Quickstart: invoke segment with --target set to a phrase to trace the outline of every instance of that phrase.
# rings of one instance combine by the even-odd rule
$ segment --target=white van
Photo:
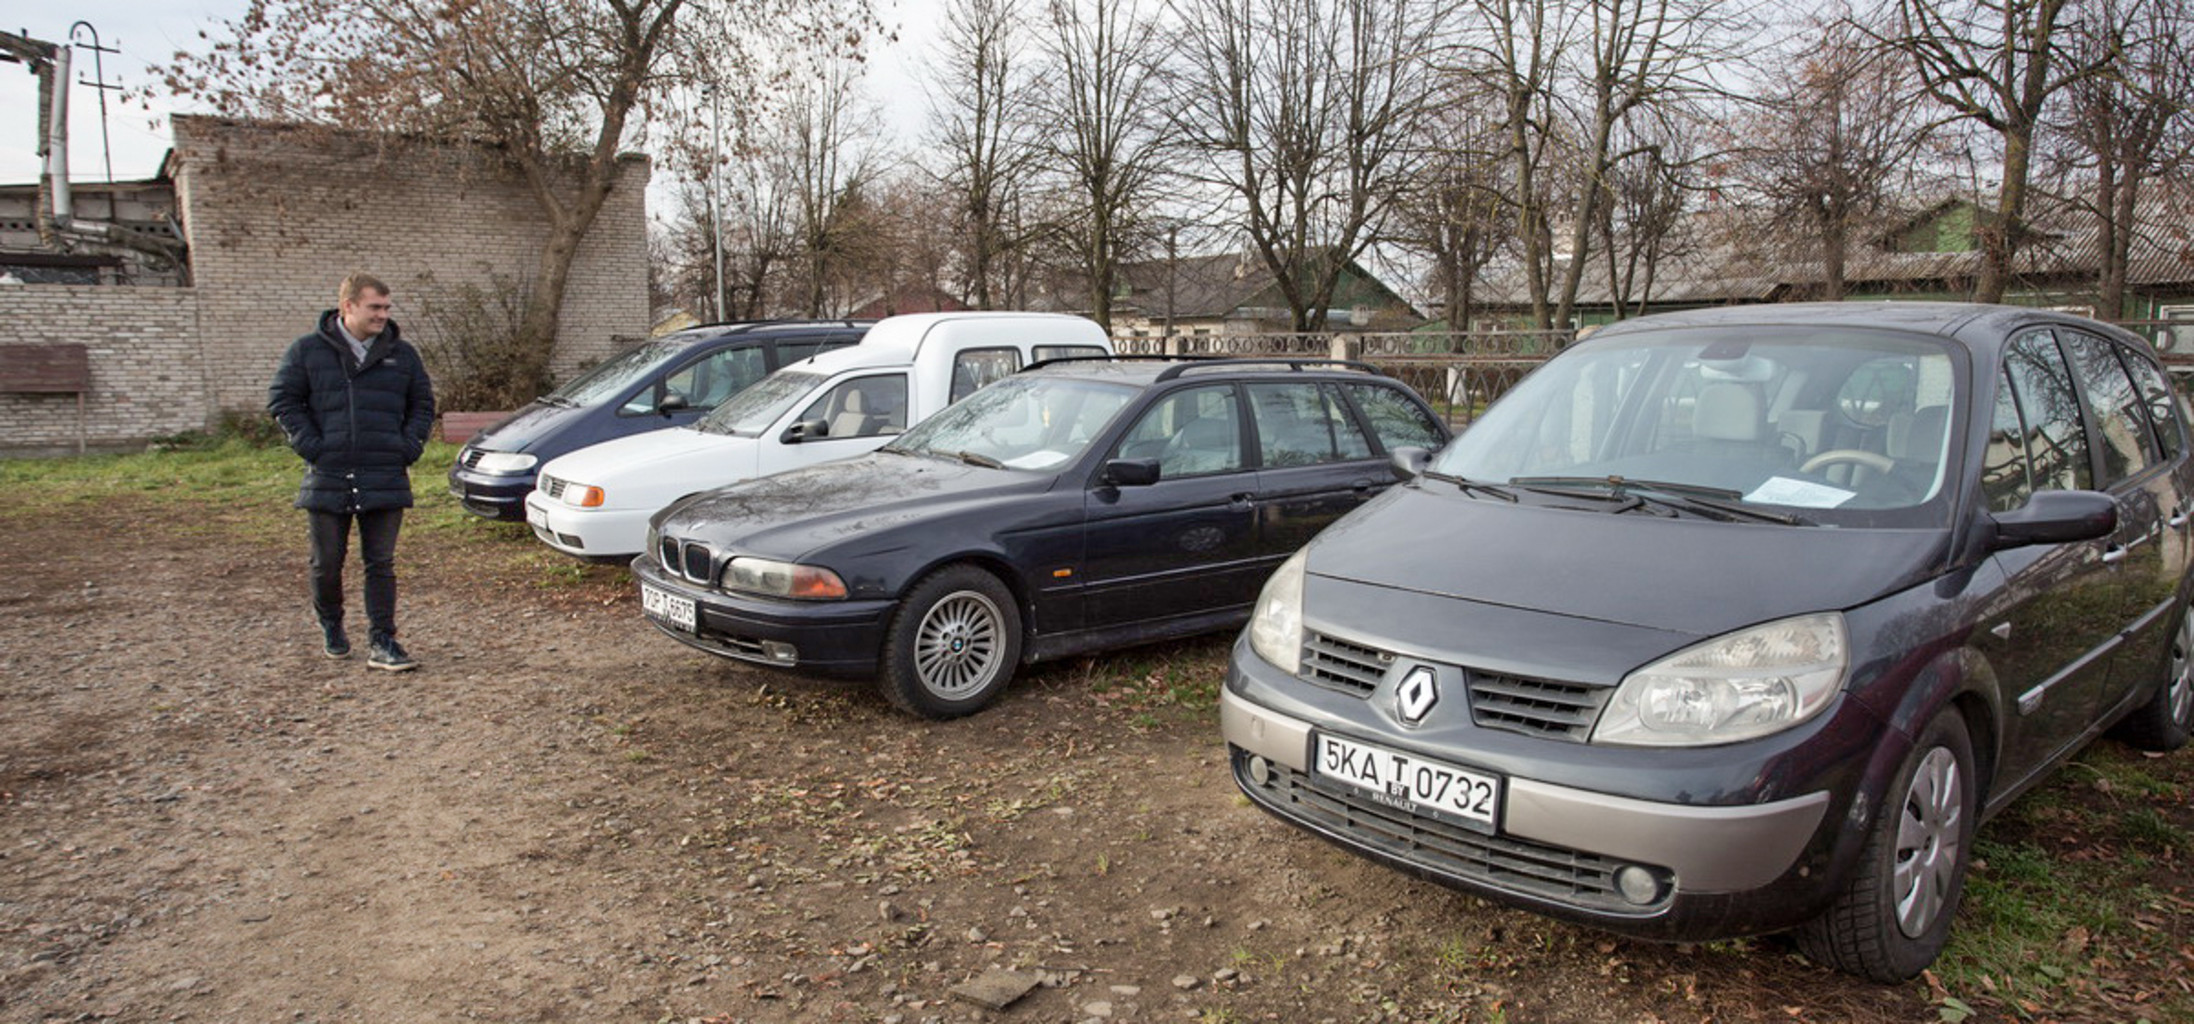
[[[542,466],[537,488],[526,498],[526,518],[539,539],[561,552],[592,560],[627,560],[644,549],[648,519],[681,496],[816,463],[864,454],[954,401],[1037,360],[1110,354],[1111,343],[1099,325],[1082,317],[1018,312],[962,312],[899,316],[882,320],[857,344],[789,365],[723,404],[691,426],[617,439],[569,453]]]

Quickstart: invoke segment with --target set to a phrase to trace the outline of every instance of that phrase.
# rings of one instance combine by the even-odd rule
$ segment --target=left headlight
[[[827,568],[773,560],[741,556],[728,561],[722,576],[722,586],[726,589],[787,598],[833,600],[847,597],[847,589],[839,576]]]
[[[1762,624],[1699,644],[1632,672],[1619,685],[1591,738],[1594,743],[1642,746],[1695,746],[1727,743],[1769,735],[1806,721],[1825,707],[1844,682],[1849,661],[1846,626],[1840,613],[1819,613]]]
[[[501,475],[514,475],[531,470],[538,464],[538,458],[532,454],[512,452],[491,452],[483,453],[472,468],[483,473]]]
[[[1292,676],[1299,671],[1303,639],[1302,616],[1305,552],[1300,549],[1276,570],[1266,583],[1257,601],[1249,627],[1251,649],[1263,659]]]

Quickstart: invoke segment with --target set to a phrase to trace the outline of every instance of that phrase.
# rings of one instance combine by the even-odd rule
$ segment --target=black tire
[[[1882,983],[1898,983],[1916,976],[1936,959],[1946,942],[1960,898],[1977,820],[1979,787],[1968,729],[1955,709],[1946,708],[1931,722],[1899,770],[1871,823],[1867,845],[1846,886],[1826,913],[1797,930],[1799,946],[1815,963]]]
[[[989,706],[1003,691],[1017,668],[1022,646],[1021,617],[1012,593],[992,574],[970,565],[952,565],[934,572],[913,586],[894,614],[887,633],[879,681],[880,692],[896,707],[921,717],[940,720],[965,716]]]
[[[2113,733],[2124,742],[2139,749],[2158,752],[2175,750],[2185,745],[2194,729],[2194,604],[2182,608],[2162,666],[2163,679],[2151,699],[2122,719]]]

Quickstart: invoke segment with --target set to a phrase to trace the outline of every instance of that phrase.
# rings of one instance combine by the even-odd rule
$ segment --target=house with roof
[[[2129,255],[2124,309],[2096,309],[2097,280],[2102,263],[2102,243],[2093,216],[2070,203],[2041,202],[2029,215],[2030,233],[2014,258],[2013,279],[2004,302],[2058,309],[2111,320],[2194,319],[2194,236],[2189,227],[2194,198],[2169,191],[2144,201]],[[1650,275],[1623,282],[1611,276],[1603,259],[1588,267],[1581,280],[1575,319],[1579,327],[1647,313],[1715,305],[1816,300],[1823,295],[1822,264],[1788,228],[1768,227],[1746,211],[1706,211],[1687,220],[1677,254],[1655,264]],[[1982,262],[1978,234],[1988,209],[1970,198],[1950,196],[1857,234],[1846,257],[1844,295],[1847,300],[1968,300],[1972,295]],[[1472,326],[1520,325],[1528,319],[1531,307],[1521,271],[1509,270],[1480,285]]]
[[[1112,306],[1113,333],[1120,338],[1201,337],[1238,336],[1292,331],[1292,314],[1275,276],[1263,260],[1252,254],[1240,253],[1137,261],[1120,265]],[[1407,331],[1425,321],[1417,309],[1352,259],[1345,265],[1328,312],[1327,330],[1337,332]],[[1079,276],[1063,279],[1031,306],[1054,311],[1088,314],[1087,287]]]

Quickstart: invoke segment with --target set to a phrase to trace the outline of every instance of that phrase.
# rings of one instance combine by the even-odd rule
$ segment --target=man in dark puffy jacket
[[[416,349],[401,339],[397,324],[390,320],[390,287],[372,276],[354,272],[339,285],[338,308],[322,313],[317,330],[291,343],[270,385],[268,410],[282,428],[292,449],[308,463],[295,506],[308,511],[313,604],[323,631],[324,651],[331,658],[347,657],[351,650],[343,622],[342,571],[352,525],[356,523],[365,572],[364,595],[370,630],[368,666],[397,672],[418,667],[396,639],[394,554],[404,509],[414,504],[408,469],[419,457],[429,436],[435,409],[430,378]]]

